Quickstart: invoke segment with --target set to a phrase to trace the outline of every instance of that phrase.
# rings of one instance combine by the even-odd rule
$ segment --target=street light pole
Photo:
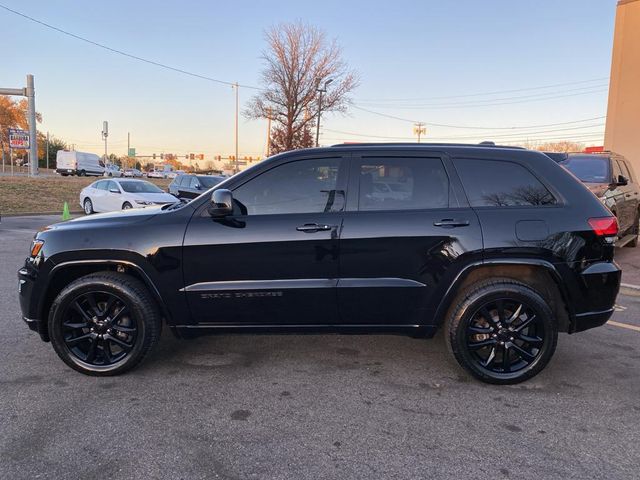
[[[35,98],[34,77],[30,73],[27,77],[26,95],[28,100],[28,110],[29,132],[30,141],[29,156],[29,168],[31,176],[36,176],[38,173],[38,164],[37,141],[36,119]]]
[[[320,121],[321,119],[322,99],[323,93],[326,93],[327,87],[334,79],[329,79],[324,82],[323,88],[318,88],[319,97],[318,100],[318,107],[316,131],[316,147],[319,147]]]
[[[239,107],[239,86],[237,82],[234,84],[235,92],[235,158],[234,173],[238,173],[239,169],[238,148],[238,129]]]

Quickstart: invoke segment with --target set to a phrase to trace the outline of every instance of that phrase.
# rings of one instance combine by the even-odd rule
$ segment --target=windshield
[[[210,188],[220,183],[224,180],[224,177],[210,176],[199,176],[197,177],[202,186],[206,188]]]
[[[130,193],[164,193],[160,188],[149,182],[143,181],[120,181],[119,183],[123,191]]]
[[[609,170],[609,163],[608,158],[600,156],[586,155],[571,155],[564,161],[559,163],[572,173],[582,181],[592,183],[610,183],[611,177]]]

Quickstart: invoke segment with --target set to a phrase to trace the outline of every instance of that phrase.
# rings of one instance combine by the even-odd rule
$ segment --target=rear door
[[[347,325],[369,325],[412,326],[429,324],[434,312],[429,310],[430,300],[448,279],[456,264],[471,250],[481,251],[482,239],[477,216],[456,194],[451,178],[452,169],[448,160],[440,154],[391,151],[383,154],[359,154],[352,157],[349,182],[349,195],[340,242],[340,277],[337,290],[341,322]]]

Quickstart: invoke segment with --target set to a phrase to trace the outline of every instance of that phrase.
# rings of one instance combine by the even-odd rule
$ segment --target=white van
[[[58,150],[56,160],[56,172],[63,176],[72,175],[84,176],[87,175],[102,176],[105,171],[104,165],[100,160],[99,156],[95,154],[75,151]]]

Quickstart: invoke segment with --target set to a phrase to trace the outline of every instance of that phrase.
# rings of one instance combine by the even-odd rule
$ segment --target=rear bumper
[[[600,262],[592,264],[579,273],[579,285],[573,293],[572,298],[575,312],[572,319],[570,333],[579,332],[605,324],[614,313],[614,307],[620,286],[622,272],[619,266],[613,262]]]

